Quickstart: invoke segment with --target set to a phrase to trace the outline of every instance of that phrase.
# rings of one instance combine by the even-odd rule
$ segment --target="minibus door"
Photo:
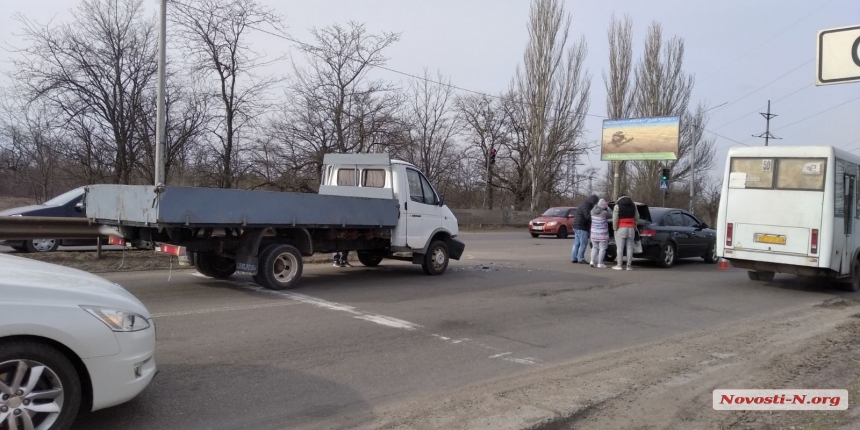
[[[844,206],[843,216],[844,226],[844,247],[842,251],[842,261],[840,273],[844,275],[850,274],[851,270],[854,249],[852,241],[855,212],[857,209],[855,204],[856,200],[855,196],[856,190],[856,177],[853,175],[846,174],[843,176],[844,194],[843,202]]]

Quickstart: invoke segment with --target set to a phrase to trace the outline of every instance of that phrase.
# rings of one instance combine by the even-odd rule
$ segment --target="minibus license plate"
[[[756,234],[754,238],[755,242],[772,244],[776,244],[785,245],[786,243],[786,236],[778,235]]]

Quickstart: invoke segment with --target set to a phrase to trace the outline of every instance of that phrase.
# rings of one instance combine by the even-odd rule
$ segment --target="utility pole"
[[[769,139],[775,139],[780,140],[782,139],[775,136],[769,132],[769,124],[771,119],[778,115],[771,114],[770,107],[771,102],[768,99],[768,107],[766,113],[760,113],[766,120],[766,132],[760,135],[753,135],[753,137],[765,138],[765,146],[768,146]]]
[[[613,171],[612,197],[613,200],[617,200],[620,196],[619,197],[620,180],[620,176],[619,172],[622,165],[620,161],[612,161]]]
[[[167,0],[160,0],[159,23],[158,48],[157,94],[156,148],[154,184],[156,186],[165,184],[165,157],[166,153],[165,95],[166,41],[166,26]]]

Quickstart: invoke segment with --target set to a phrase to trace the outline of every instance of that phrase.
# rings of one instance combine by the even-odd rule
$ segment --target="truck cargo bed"
[[[367,198],[298,193],[169,186],[162,187],[127,185],[93,185],[88,187],[85,200],[87,218],[108,225],[151,226],[191,226],[210,227],[253,226],[288,227],[375,228],[396,227],[400,211],[397,199]]]

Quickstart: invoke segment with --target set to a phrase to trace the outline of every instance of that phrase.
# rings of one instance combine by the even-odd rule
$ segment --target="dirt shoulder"
[[[152,251],[136,250],[121,250],[117,251],[103,251],[99,260],[95,251],[65,251],[39,254],[21,253],[13,254],[18,256],[60,265],[86,271],[92,273],[101,273],[179,269],[179,263],[177,257]],[[332,262],[332,255],[320,254],[304,258],[304,264],[320,264]],[[350,253],[350,261],[357,261],[356,253]]]
[[[835,299],[813,307],[806,307],[690,333],[663,340],[477,384],[452,392],[379,408],[373,411],[373,420],[347,426],[368,429],[517,429],[552,430],[588,428],[749,429],[847,429],[860,427],[860,409],[856,404],[860,388],[860,302]],[[803,388],[849,389],[849,411],[824,412],[798,411],[763,412],[715,411],[712,407],[712,391],[718,388],[758,388],[762,389]],[[331,424],[337,428],[344,422]]]

